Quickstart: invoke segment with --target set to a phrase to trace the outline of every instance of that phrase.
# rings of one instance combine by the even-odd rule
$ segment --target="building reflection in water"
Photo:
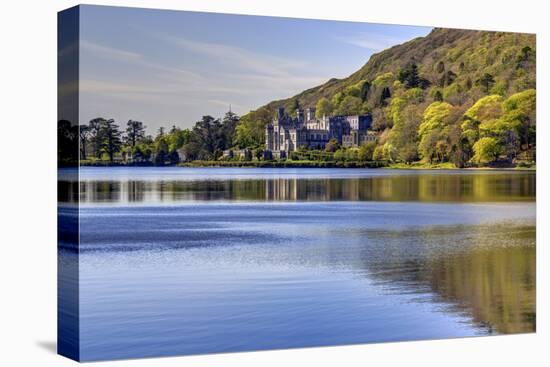
[[[485,226],[438,226],[400,231],[380,231],[375,234],[376,242],[372,233],[346,229],[347,240],[356,244],[350,248],[328,246],[329,256],[337,258],[352,250],[353,255],[344,262],[358,273],[377,283],[388,292],[418,293],[420,302],[427,295],[447,308],[447,312],[458,312],[469,316],[477,324],[491,333],[514,333],[536,331],[536,274],[535,223],[520,224],[514,223],[509,225]],[[499,173],[497,174],[423,175],[391,175],[380,177],[324,178],[289,178],[210,180],[162,180],[81,181],[79,188],[81,203],[116,203],[120,204],[145,203],[167,203],[197,201],[252,201],[269,202],[326,201],[457,202],[534,202],[536,176],[531,173]],[[73,202],[78,196],[77,184],[67,181],[61,182],[60,201]]]
[[[212,200],[225,201],[237,200],[242,201],[389,201],[466,202],[533,201],[535,197],[535,187],[536,177],[533,173],[517,174],[501,174],[425,175],[401,175],[376,177],[328,178],[286,178],[188,181],[180,180],[141,181],[137,180],[105,181],[80,181],[80,196],[83,203],[99,203],[103,202],[120,203],[153,202],[208,201]],[[61,199],[74,202],[76,189],[62,191],[73,192],[72,196]],[[62,182],[61,185],[70,186],[75,184],[70,182]]]

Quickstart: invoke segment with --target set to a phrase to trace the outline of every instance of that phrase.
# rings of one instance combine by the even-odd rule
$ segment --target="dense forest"
[[[381,133],[371,159],[408,163],[421,160],[425,162],[450,162],[459,167],[469,164],[482,165],[497,161],[535,161],[536,116],[535,112],[536,96],[536,56],[535,35],[526,34],[448,29],[434,29],[429,35],[409,41],[373,55],[361,69],[344,79],[334,79],[287,99],[274,101],[242,117],[237,130],[236,142],[239,146],[260,145],[263,141],[263,128],[279,105],[291,113],[298,107],[316,106],[317,115],[373,114],[373,128]],[[345,151],[344,156],[353,154]]]
[[[181,161],[262,160],[265,135],[265,125],[271,121],[278,106],[284,106],[290,115],[298,108],[316,107],[317,116],[371,114],[373,118],[373,128],[379,135],[377,142],[356,148],[343,148],[332,140],[323,152],[304,147],[290,156],[288,160],[357,161],[375,161],[406,164],[419,161],[429,164],[447,164],[458,167],[500,163],[534,165],[536,144],[536,55],[535,36],[526,34],[446,29],[434,29],[431,33],[373,55],[361,69],[344,79],[334,79],[289,98],[272,102],[240,117],[228,111],[223,118],[205,116],[190,129],[171,128],[158,130],[154,136],[147,135],[144,122],[130,120],[121,128],[113,119],[97,118],[79,127],[80,162],[130,162],[136,164],[175,164]],[[244,150],[246,155],[224,156],[223,150]]]
[[[173,126],[168,130],[162,127],[157,131],[155,137],[146,134],[146,126],[142,121],[129,120],[122,129],[113,119],[97,118],[93,119],[87,124],[80,125],[78,130],[80,145],[79,152],[80,162],[84,164],[90,164],[106,162],[111,163],[153,164],[158,165],[176,164],[183,160],[215,160],[220,157],[223,151],[232,147],[236,129],[239,119],[237,115],[228,111],[222,119],[217,119],[211,116],[204,116],[201,120],[196,122],[192,129],[183,129]]]

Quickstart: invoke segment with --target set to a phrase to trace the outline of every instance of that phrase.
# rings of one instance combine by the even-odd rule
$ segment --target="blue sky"
[[[346,77],[364,65],[372,54],[392,46],[429,33],[432,28],[364,23],[267,17],[115,7],[83,6],[81,10],[80,37],[80,118],[83,123],[95,117],[114,118],[122,126],[130,119],[143,121],[151,134],[161,126],[190,127],[204,115],[222,116],[231,104],[233,112],[243,114],[275,99],[285,98],[322,83],[333,77],[340,78]]]

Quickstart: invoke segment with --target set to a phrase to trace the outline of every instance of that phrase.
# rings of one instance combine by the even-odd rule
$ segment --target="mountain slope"
[[[536,50],[535,35],[525,34],[436,28],[428,35],[393,47],[373,55],[363,67],[345,79],[333,79],[286,99],[273,101],[242,117],[238,127],[235,141],[237,146],[262,147],[264,137],[264,127],[271,119],[276,109],[282,105],[290,115],[298,108],[317,107],[317,115],[336,115],[373,114],[373,128],[381,133],[372,159],[409,162],[417,160],[442,162],[451,161],[460,166],[466,163],[489,163],[505,158],[511,162],[520,156],[527,156],[526,160],[534,160],[534,142],[536,123],[535,105],[536,95]]]
[[[530,34],[478,31],[436,28],[428,35],[393,47],[373,55],[363,67],[345,79],[332,79],[322,85],[306,90],[297,95],[287,99],[270,102],[266,107],[272,109],[282,104],[291,110],[296,99],[302,107],[314,106],[321,97],[331,98],[336,94],[362,81],[373,81],[387,73],[393,73],[392,82],[396,79],[400,70],[410,63],[415,63],[418,67],[419,74],[430,81],[432,88],[441,86],[440,81],[444,73],[450,71],[457,75],[453,84],[456,88],[470,79],[473,83],[488,72],[495,78],[495,86],[505,95],[518,91],[535,87],[535,36]],[[449,85],[443,85],[450,97],[454,94]],[[526,46],[532,50],[528,55],[523,55],[523,50]],[[527,59],[523,66],[518,68],[518,60]],[[466,85],[462,85],[464,90],[471,90]],[[441,68],[440,63],[443,63],[443,73]]]

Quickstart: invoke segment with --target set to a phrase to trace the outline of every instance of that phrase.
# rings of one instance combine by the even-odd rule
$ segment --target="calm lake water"
[[[535,172],[459,171],[411,171],[342,169],[98,168],[81,168],[80,183],[69,181],[69,170],[61,198],[68,209],[80,197],[79,296],[81,360],[109,359],[413,340],[531,332],[535,331]],[[65,244],[60,261],[74,257],[70,244]],[[71,287],[71,279],[62,280],[66,287]]]

